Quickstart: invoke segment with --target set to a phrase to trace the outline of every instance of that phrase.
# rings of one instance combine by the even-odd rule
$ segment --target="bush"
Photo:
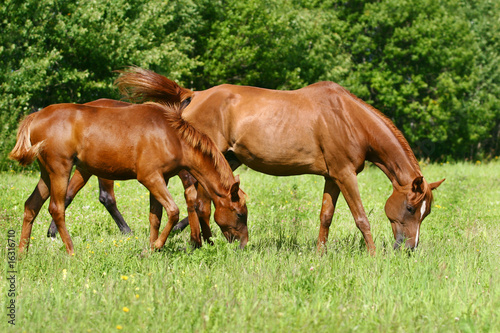
[[[429,0],[341,1],[229,0],[176,1],[116,0],[69,3],[59,0],[24,1],[6,0],[0,9],[2,33],[0,37],[0,170],[12,166],[5,158],[14,144],[17,124],[22,116],[50,104],[65,102],[85,102],[103,97],[120,98],[113,86],[114,70],[133,65],[149,68],[167,76],[190,88],[203,89],[223,83],[244,84],[276,89],[295,89],[322,80],[338,82],[386,114],[402,130],[418,157],[436,160],[486,157],[500,154],[499,49],[500,3],[485,0],[464,2],[455,0],[437,2]]]

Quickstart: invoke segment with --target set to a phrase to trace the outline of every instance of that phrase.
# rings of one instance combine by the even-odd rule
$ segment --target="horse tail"
[[[181,104],[182,108],[188,105],[194,93],[193,91],[180,86],[174,81],[152,71],[133,66],[124,71],[117,71],[121,75],[116,79],[115,84],[123,96],[136,103],[141,103],[149,101],[165,104]]]
[[[31,124],[35,118],[37,114],[35,113],[29,115],[20,123],[19,128],[17,134],[17,140],[16,144],[12,150],[9,154],[10,159],[18,161],[21,165],[25,166],[31,164],[38,157],[40,152],[42,148],[43,141],[39,142],[34,145],[31,144],[30,131]]]

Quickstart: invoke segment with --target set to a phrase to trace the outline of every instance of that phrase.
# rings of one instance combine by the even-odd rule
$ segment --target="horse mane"
[[[396,138],[408,157],[409,157],[412,164],[417,170],[420,170],[419,164],[411,148],[402,133],[394,124],[389,118],[380,111],[371,105],[365,102],[349,91],[344,88],[345,92],[353,98],[364,106],[380,119],[382,120],[384,124],[388,127]]]
[[[211,139],[205,134],[198,130],[181,116],[181,108],[179,104],[171,105],[163,103],[148,102],[147,104],[152,104],[159,105],[163,108],[165,117],[167,121],[171,126],[183,140],[195,149],[200,150],[204,156],[208,157],[212,162],[220,176],[221,182],[225,189],[229,189],[234,182],[233,174],[231,169],[225,158]]]
[[[163,104],[168,104],[172,105],[190,101],[188,99],[194,95],[193,91],[180,86],[174,81],[152,71],[135,66],[132,66],[122,71],[115,71],[121,75],[115,80],[115,84],[118,88],[121,94],[126,98],[135,103],[143,103],[147,101],[151,101]]]

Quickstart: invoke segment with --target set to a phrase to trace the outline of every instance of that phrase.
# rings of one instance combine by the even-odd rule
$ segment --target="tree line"
[[[3,0],[0,14],[0,170],[14,165],[6,157],[14,143],[17,124],[22,116],[51,104],[66,102],[86,102],[100,98],[121,98],[113,85],[116,75],[113,71],[132,65],[148,68],[166,76],[191,89],[199,90],[223,83],[241,84],[276,89],[296,89],[315,82],[326,80],[337,82],[387,115],[404,134],[418,157],[435,161],[483,158],[500,155],[500,54],[500,2],[485,0],[367,0],[340,1],[330,0],[184,0],[164,1],[142,0],[63,1],[59,0]]]

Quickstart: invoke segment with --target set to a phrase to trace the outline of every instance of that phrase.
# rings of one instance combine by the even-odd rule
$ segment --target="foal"
[[[191,242],[194,247],[202,247],[200,231],[200,224],[196,208],[208,204],[201,200],[197,200],[196,190],[197,180],[188,172],[182,169],[178,175],[184,187],[184,194],[187,205],[188,215],[186,223],[189,223],[191,231]],[[99,200],[105,207],[123,234],[131,233],[131,230],[118,209],[114,191],[114,181],[101,178],[98,178],[99,188]],[[65,209],[69,206],[77,194],[87,183],[91,175],[86,173],[82,173],[77,166],[68,186],[65,201]],[[84,104],[86,105],[100,107],[122,107],[131,106],[131,103],[103,98],[90,102]],[[211,244],[211,231],[208,225],[202,223],[203,238]],[[47,231],[47,237],[55,238],[57,233],[57,228],[53,219]],[[181,96],[174,95],[169,104],[179,103]],[[184,224],[184,220],[176,225]],[[212,204],[209,200],[208,205]]]
[[[179,211],[167,189],[168,179],[183,169],[189,171],[210,194],[216,209],[214,217],[228,241],[239,239],[241,249],[248,242],[247,211],[243,193],[239,188],[239,177],[234,177],[228,163],[212,141],[181,118],[179,109],[157,104],[147,104],[116,108],[104,108],[73,104],[55,104],[28,116],[21,122],[17,136],[17,142],[9,157],[26,166],[38,158],[41,176],[37,186],[26,202],[19,248],[21,254],[28,249],[33,222],[44,202],[51,196],[49,210],[69,254],[74,254],[73,244],[65,225],[65,198],[71,170],[74,164],[86,175],[92,174],[102,178],[115,180],[136,179],[150,191],[150,245],[152,249],[163,247],[171,230],[178,220]],[[159,234],[162,205],[167,212],[168,222],[163,231]]]

